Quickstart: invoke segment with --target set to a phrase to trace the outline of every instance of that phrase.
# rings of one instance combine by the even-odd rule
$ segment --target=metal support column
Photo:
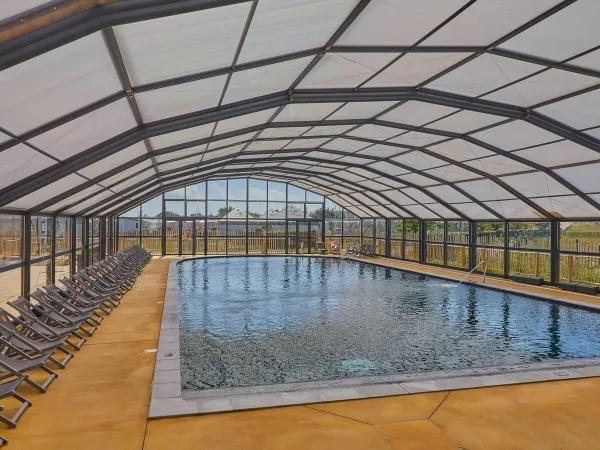
[[[406,258],[406,219],[402,219],[402,242],[401,259],[405,260]]]
[[[71,249],[70,270],[71,274],[76,273],[77,265],[76,266],[77,254],[77,221],[76,217],[71,217]]]
[[[167,229],[166,224],[166,219],[165,214],[166,216],[164,193],[162,196],[162,223],[161,244],[161,252],[162,256],[166,256],[166,233]]]
[[[444,240],[443,249],[444,253],[443,254],[443,263],[444,267],[448,267],[448,221],[444,219],[444,233],[443,242]]]
[[[89,243],[89,226],[90,220],[87,218],[83,218],[83,243],[84,253],[83,251],[84,267],[89,266],[90,252]]]
[[[468,269],[473,270],[477,263],[476,250],[477,230],[477,226],[476,222],[469,221],[469,265]]]
[[[553,220],[550,222],[551,232],[550,248],[551,256],[551,284],[556,284],[560,279],[560,222],[557,220]]]
[[[196,237],[196,230],[197,222],[196,220],[192,220],[192,254],[195,256],[197,252]]]
[[[21,292],[23,297],[27,297],[30,291],[31,257],[31,215],[28,214],[23,216],[22,229],[22,256],[24,264],[22,268]]]
[[[106,219],[105,217],[101,217],[99,218],[100,250],[100,260],[105,259],[106,255]]]
[[[50,221],[52,226],[51,227],[51,231],[50,235],[51,241],[51,257],[50,262],[51,266],[50,271],[50,278],[52,283],[55,283],[56,259],[56,227],[57,221],[55,216],[52,216]]]
[[[505,220],[504,225],[504,278],[508,278],[510,272],[509,269],[510,260],[509,259],[509,245],[510,241],[509,236],[509,222]]]
[[[427,261],[426,249],[427,251],[426,242],[427,231],[426,226],[427,224],[425,220],[419,220],[419,245],[420,249],[419,256],[419,263],[423,264]]]

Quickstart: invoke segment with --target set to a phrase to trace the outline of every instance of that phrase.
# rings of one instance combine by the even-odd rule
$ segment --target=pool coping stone
[[[177,264],[184,260],[229,257],[221,255],[185,258],[171,262],[169,266],[161,327],[148,418],[153,419],[308,404],[362,399],[429,392],[469,389],[487,387],[593,377],[600,377],[600,357],[574,359],[478,368],[354,378],[348,379],[230,388],[220,388],[201,391],[183,391],[181,387],[177,277]],[[571,305],[595,309],[600,309],[590,304],[542,295],[534,295],[528,292],[485,285],[489,288]],[[454,278],[428,274],[423,272],[357,259],[361,262],[457,282]],[[328,256],[306,255],[303,257],[332,257]],[[481,287],[482,283],[464,282]],[[283,256],[302,257],[298,255],[280,255]]]

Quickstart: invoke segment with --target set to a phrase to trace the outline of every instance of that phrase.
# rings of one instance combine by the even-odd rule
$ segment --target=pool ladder
[[[486,261],[483,260],[473,268],[457,285],[461,285],[475,270],[483,264],[484,266],[484,270],[482,283],[485,284],[487,269],[487,265]]]

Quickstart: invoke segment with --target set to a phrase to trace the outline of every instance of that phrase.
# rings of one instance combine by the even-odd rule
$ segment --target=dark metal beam
[[[0,191],[0,205],[9,203],[50,183],[132,145],[139,140],[160,134],[175,131],[248,113],[286,105],[290,100],[285,92],[273,95],[225,106],[221,108],[204,111],[155,122],[127,132],[64,161],[53,168],[46,170],[44,174],[16,185],[9,186]],[[318,92],[307,90],[298,91],[294,96],[294,101],[305,103],[324,101],[416,100],[430,103],[451,105],[455,107],[498,115],[505,117],[527,119],[527,112],[521,108],[511,107],[481,100],[475,102],[460,96],[450,95],[428,90],[418,92],[402,89],[361,89],[355,92],[335,89]],[[342,121],[273,122],[270,127],[282,127],[314,125],[373,123],[409,130],[411,129],[456,138],[462,135],[436,131],[428,128],[411,127],[384,121],[354,120],[340,120]],[[587,145],[596,151],[600,150],[600,142],[562,124],[545,121],[543,127],[555,133]],[[210,137],[156,151],[155,154],[163,154],[203,143],[211,142]],[[262,129],[264,124],[228,133],[214,138],[224,138]],[[531,162],[522,160],[521,162],[533,167]],[[121,168],[132,167],[132,164]]]
[[[123,58],[115,35],[112,27],[106,27],[102,32],[119,79],[126,95],[129,105],[138,127],[144,127],[144,121],[133,93],[131,84]],[[156,176],[160,181],[160,176],[156,160],[153,154],[153,148],[150,141],[147,137],[144,141],[146,150],[150,157]]]
[[[130,0],[109,4],[99,5],[4,43],[0,45],[0,71],[42,54],[73,41],[99,31],[105,27],[119,25],[208,9],[244,3],[250,0],[182,0],[178,1],[166,0]]]

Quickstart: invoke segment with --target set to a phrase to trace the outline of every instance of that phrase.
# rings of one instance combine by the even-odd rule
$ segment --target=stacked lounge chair
[[[0,308],[0,400],[11,396],[21,402],[21,406],[12,417],[5,417],[0,406],[0,421],[13,428],[21,415],[32,403],[16,392],[22,382],[28,383],[42,393],[46,392],[48,387],[58,376],[49,365],[63,369],[74,355],[73,351],[79,351],[88,338],[92,336],[103,321],[121,301],[125,293],[130,290],[143,269],[151,260],[151,254],[138,246],[132,246],[80,271],[69,278],[60,279],[61,287],[51,283],[31,293],[29,299],[21,297],[7,303],[14,309]],[[39,368],[49,376],[42,383],[30,379],[29,372]],[[8,441],[0,437],[0,446]],[[58,357],[58,352],[65,357]]]

